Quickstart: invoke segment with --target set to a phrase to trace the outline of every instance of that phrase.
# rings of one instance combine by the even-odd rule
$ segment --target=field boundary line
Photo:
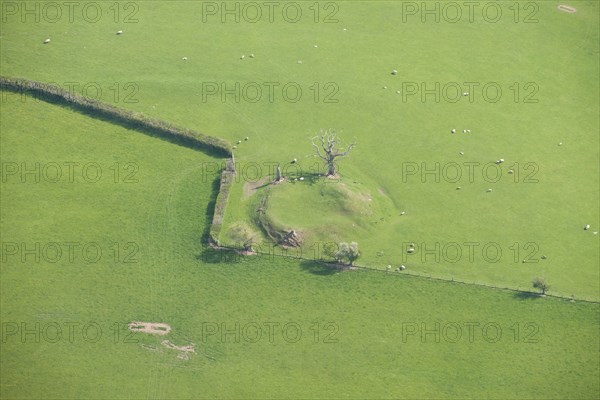
[[[226,155],[226,165],[221,174],[208,241],[209,246],[216,250],[240,251],[240,249],[220,245],[220,234],[231,187],[236,174],[235,161],[231,144],[224,139],[207,135],[188,129],[180,128],[161,120],[149,118],[140,113],[122,109],[106,103],[67,91],[56,86],[22,78],[11,78],[0,75],[0,89],[22,94],[26,93],[39,96],[43,100],[52,104],[57,103],[69,106],[75,110],[99,119],[126,127],[153,133],[165,139],[170,139],[180,144],[186,144],[193,148],[201,148]],[[406,272],[396,274],[414,277],[511,291],[528,295],[539,295],[534,292],[482,283],[463,281]],[[285,256],[272,253],[257,252],[257,254],[298,259],[327,265],[327,261],[293,256]],[[546,294],[546,296],[560,299],[599,304],[599,300],[577,299],[573,296],[569,297],[558,294]],[[372,267],[356,265],[352,268],[388,273],[392,272]]]
[[[382,269],[361,265],[354,264],[347,269],[355,269],[388,274],[396,276],[408,276],[415,278],[427,279],[473,286],[484,287],[492,289],[505,290],[533,297],[539,295],[539,293],[512,287],[489,284],[482,282],[479,283],[475,281],[471,282],[464,280],[452,279],[423,274],[403,271],[401,272],[389,271]],[[312,262],[324,265],[330,268],[334,268],[327,261],[320,259],[308,258],[299,256],[276,254],[273,252],[264,252],[256,251],[253,253],[274,258],[276,257],[281,258],[293,259]],[[600,301],[574,297],[557,294],[546,293],[545,297],[552,297],[557,299],[596,304],[600,304]],[[245,255],[243,249],[239,248],[224,246],[211,246],[213,250],[223,250]]]
[[[23,95],[26,94],[49,103],[66,106],[82,114],[111,123],[120,125],[128,129],[132,129],[176,143],[196,150],[201,149],[212,155],[226,155],[226,166],[221,175],[220,186],[216,198],[215,209],[209,235],[209,244],[218,245],[220,233],[231,186],[234,180],[235,172],[235,166],[232,145],[224,139],[208,135],[189,129],[181,128],[162,120],[147,117],[143,113],[126,110],[98,100],[67,91],[55,85],[22,78],[13,78],[0,76],[0,89]]]
[[[22,94],[27,94],[50,103],[57,103],[68,106],[78,111],[96,118],[159,136],[193,148],[200,148],[206,150],[210,153],[216,153],[229,157],[233,156],[231,144],[224,139],[208,135],[189,129],[178,127],[165,121],[145,116],[142,112],[136,112],[116,107],[110,104],[65,90],[57,86],[23,78],[13,78],[0,76],[0,89]]]

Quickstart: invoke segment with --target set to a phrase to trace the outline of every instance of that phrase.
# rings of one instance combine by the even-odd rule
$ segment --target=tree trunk
[[[330,176],[334,176],[336,172],[335,165],[333,161],[330,161],[328,165],[328,171],[327,175]]]

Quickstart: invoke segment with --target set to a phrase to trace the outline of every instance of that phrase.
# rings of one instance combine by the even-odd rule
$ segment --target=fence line
[[[126,110],[107,103],[65,90],[55,85],[22,78],[15,78],[0,76],[0,89],[23,95],[25,94],[50,103],[57,103],[74,109],[79,112],[91,114],[93,117],[126,127],[138,129],[148,133],[156,134],[160,137],[196,148],[202,148],[216,155],[227,156],[226,165],[221,175],[220,185],[216,200],[215,208],[209,234],[209,243],[218,245],[226,206],[228,202],[230,188],[234,180],[235,172],[235,167],[233,151],[229,142],[221,138],[211,136],[189,129],[181,128],[162,120],[147,117],[143,113]]]
[[[460,280],[453,278],[449,279],[447,278],[431,276],[431,274],[401,271],[401,272],[390,271],[368,266],[353,265],[352,268],[373,272],[392,274],[398,276],[409,276],[413,278],[421,278],[446,282],[490,288],[494,289],[505,290],[532,296],[537,296],[540,294],[529,290],[520,289],[520,285],[516,288],[512,287],[489,284],[482,282],[479,283],[475,281],[471,282],[464,280]],[[301,256],[277,254],[273,252],[254,251],[255,254],[264,255],[268,256],[274,259],[275,257],[284,258],[289,258],[298,260],[309,261],[326,265],[331,264],[322,259],[307,258]],[[545,296],[565,300],[575,301],[596,304],[600,304],[600,301],[578,298],[571,296],[566,296],[559,294],[546,293]],[[219,245],[220,246],[212,246],[213,249],[234,252],[238,254],[242,249],[238,248]]]
[[[81,111],[90,111],[100,118],[107,118],[115,122],[140,128],[149,132],[154,132],[178,140],[189,141],[208,149],[223,153],[228,156],[226,166],[221,175],[220,187],[217,196],[213,218],[210,229],[209,240],[209,245],[216,249],[224,249],[237,252],[239,249],[221,246],[219,238],[231,187],[236,173],[233,153],[230,144],[223,139],[206,135],[187,129],[183,129],[163,121],[146,117],[142,114],[118,108],[112,105],[67,91],[61,88],[36,81],[20,78],[11,78],[0,75],[0,89],[37,96],[49,102],[59,102],[73,107]],[[449,282],[486,287],[517,292],[531,295],[537,293],[508,287],[501,287],[484,283],[470,282],[431,276],[415,273],[401,271],[403,275]],[[389,271],[366,266],[353,266],[360,269],[389,273]],[[569,297],[556,294],[547,294],[545,296],[576,301],[574,296]],[[290,256],[293,258],[327,264],[326,260],[320,260]],[[577,301],[599,304],[600,301],[577,299]],[[258,252],[258,254],[267,254],[271,256],[288,257],[271,253]]]
[[[223,139],[211,136],[189,129],[182,128],[165,121],[148,117],[142,112],[136,112],[117,107],[108,103],[65,90],[53,84],[48,84],[37,81],[21,78],[15,78],[0,76],[0,89],[23,95],[27,94],[33,97],[51,103],[59,103],[70,107],[80,112],[92,114],[94,117],[112,122],[130,128],[138,128],[148,133],[152,133],[165,138],[197,148],[202,148],[210,152],[229,157],[232,156],[232,148],[229,142]]]

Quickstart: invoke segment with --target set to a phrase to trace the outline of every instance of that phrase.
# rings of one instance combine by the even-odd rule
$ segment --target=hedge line
[[[147,117],[142,113],[121,109],[106,103],[64,90],[60,87],[26,79],[0,76],[0,89],[20,93],[26,93],[42,99],[52,103],[61,103],[90,114],[129,127],[141,129],[172,141],[192,147],[197,147],[229,157],[233,154],[230,143],[222,139],[202,134],[196,131],[177,127],[164,121]]]
[[[0,89],[18,93],[26,93],[42,100],[69,106],[78,111],[128,127],[145,131],[171,141],[191,147],[200,148],[228,157],[226,166],[222,173],[219,192],[217,196],[213,220],[210,230],[209,243],[218,245],[226,206],[228,201],[230,189],[235,177],[235,168],[232,150],[230,143],[222,139],[206,135],[192,130],[180,128],[160,120],[147,117],[142,113],[121,109],[106,103],[70,92],[56,86],[26,79],[0,76]]]
[[[215,208],[209,236],[209,243],[215,246],[219,246],[220,242],[219,240],[226,208],[227,205],[231,187],[233,183],[236,174],[234,160],[232,156],[231,158],[227,159],[226,166],[221,175],[219,191],[216,200]]]

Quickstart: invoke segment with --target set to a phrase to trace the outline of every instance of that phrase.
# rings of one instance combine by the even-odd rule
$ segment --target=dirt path
[[[246,199],[250,197],[255,193],[257,189],[269,183],[270,182],[270,178],[269,177],[265,177],[255,182],[245,182],[243,188],[243,199]]]

